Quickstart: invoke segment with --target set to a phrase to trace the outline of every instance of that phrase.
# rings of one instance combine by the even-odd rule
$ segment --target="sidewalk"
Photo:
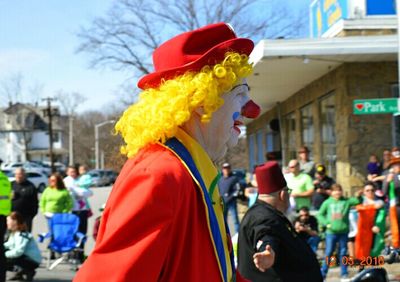
[[[41,263],[43,264],[37,269],[37,273],[35,277],[34,276],[34,281],[49,282],[71,282],[75,275],[75,271],[71,270],[71,265],[63,263],[59,265],[54,269],[50,271],[45,268],[45,263]],[[386,265],[384,266],[389,274],[389,278],[393,281],[400,281],[400,269],[399,264],[393,264],[391,265]],[[333,282],[340,281],[340,267],[330,268],[326,282]],[[352,277],[357,273],[357,269],[349,268],[350,277]],[[12,277],[13,273],[7,272],[8,276],[6,277],[8,278]],[[395,275],[399,278],[397,280],[393,280]]]
[[[35,271],[37,272],[34,278],[34,281],[51,282],[68,282],[72,281],[72,280],[75,275],[75,271],[71,270],[71,265],[67,264],[62,264],[58,265],[55,269],[51,270],[47,270],[44,263],[40,264],[42,265]],[[16,274],[15,273],[9,272],[7,272],[7,279],[8,279]]]

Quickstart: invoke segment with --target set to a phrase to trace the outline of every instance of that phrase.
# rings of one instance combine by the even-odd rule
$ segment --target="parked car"
[[[105,172],[104,170],[96,169],[95,170],[91,170],[87,173],[92,177],[92,186],[95,187],[102,187],[108,185],[108,181],[109,182],[105,174]]]
[[[46,175],[50,176],[51,172],[51,170],[50,166],[49,166],[46,164],[40,161],[32,161],[32,163],[34,163],[40,166],[40,168],[41,166],[43,171]]]
[[[31,182],[32,182],[37,189],[39,193],[42,193],[48,185],[48,177],[46,174],[38,172],[28,172],[30,171],[26,172],[26,178]],[[15,180],[15,176],[13,171],[9,170],[6,173],[7,176],[10,182],[14,181]]]
[[[105,174],[105,175],[107,178],[107,183],[108,181],[107,185],[111,185],[114,184],[118,176],[118,173],[116,171],[112,170],[104,170]]]
[[[14,177],[14,172],[11,170],[5,169],[3,170],[2,168],[2,171],[8,178],[13,177]]]
[[[25,171],[35,172],[42,173],[49,175],[50,174],[50,170],[35,162],[16,162],[14,163],[10,163],[3,165],[3,169],[8,170],[14,171],[18,168],[24,168]]]
[[[58,162],[54,162],[53,164],[56,171],[56,172],[60,173],[63,177],[66,175],[66,166],[62,163]],[[44,161],[40,163],[42,164],[41,165],[47,169],[49,173],[50,176],[51,172],[51,165],[49,161]]]

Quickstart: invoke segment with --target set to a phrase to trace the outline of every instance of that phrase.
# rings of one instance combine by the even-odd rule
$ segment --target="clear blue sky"
[[[96,17],[103,16],[114,0],[70,0],[66,1],[48,0],[0,0],[0,83],[8,79],[12,74],[21,73],[24,79],[23,84],[25,91],[39,82],[44,85],[42,96],[54,96],[59,89],[68,92],[79,92],[89,99],[79,108],[80,111],[89,109],[98,110],[117,99],[115,93],[121,83],[131,76],[127,73],[108,70],[89,69],[89,59],[87,53],[76,54],[75,50],[79,44],[79,40],[76,35],[80,26],[89,26],[91,21]],[[307,6],[310,0],[280,0],[294,9]],[[132,81],[132,87],[136,87],[136,82]],[[0,106],[4,106],[3,98],[0,102]]]

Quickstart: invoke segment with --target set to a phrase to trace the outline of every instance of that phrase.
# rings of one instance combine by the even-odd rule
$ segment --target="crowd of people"
[[[32,235],[32,223],[35,216],[40,212],[49,222],[54,214],[65,213],[74,213],[79,219],[79,226],[78,231],[86,235],[88,227],[87,225],[88,219],[91,215],[91,208],[88,200],[93,194],[90,188],[92,182],[86,166],[82,165],[79,168],[79,175],[77,167],[72,166],[68,167],[67,176],[63,179],[59,173],[50,174],[48,187],[39,195],[37,188],[26,178],[26,174],[24,168],[17,168],[15,171],[15,180],[10,183],[5,175],[0,172],[0,185],[1,189],[0,202],[0,238],[5,238],[5,244],[1,244],[4,249],[0,251],[0,258],[2,258],[0,265],[0,281],[4,281],[6,270],[14,271],[15,275],[9,280],[21,280],[32,281],[35,274],[35,269],[39,266],[42,259],[36,240]],[[80,252],[78,255],[81,262],[84,260],[84,253]],[[55,254],[52,252],[53,259]]]
[[[277,161],[269,161],[255,168],[253,187],[247,190],[251,205],[240,223],[237,214],[238,179],[232,175],[230,164],[223,164],[221,177],[215,164],[221,161],[228,149],[237,145],[244,118],[256,119],[262,110],[249,96],[249,86],[246,79],[254,69],[248,58],[255,45],[250,39],[237,37],[232,27],[225,23],[218,23],[180,34],[165,42],[154,51],[153,58],[155,71],[144,76],[137,84],[142,91],[137,102],[127,109],[117,123],[115,128],[125,142],[120,151],[128,158],[109,197],[101,219],[97,219],[96,245],[75,276],[74,281],[227,281],[296,281],[319,282],[325,278],[331,265],[330,257],[334,257],[335,247],[339,243],[338,257],[347,254],[351,217],[358,229],[350,234],[354,239],[354,257],[378,254],[384,244],[386,224],[382,224],[382,218],[386,218],[385,211],[391,215],[390,225],[393,246],[398,246],[399,240],[400,150],[392,149],[387,164],[380,164],[372,158],[368,168],[370,181],[352,198],[343,197],[343,187],[328,175],[325,165],[311,162],[308,147],[302,147],[298,152],[300,158],[291,160],[284,174]],[[32,279],[40,260],[29,230],[38,207],[49,220],[55,213],[72,212],[80,219],[79,230],[85,234],[91,210],[88,199],[92,194],[86,168],[80,166],[79,171],[70,167],[64,180],[57,174],[50,175],[49,184],[37,203],[29,200],[37,196],[21,172],[20,182],[11,184],[0,172],[0,235],[2,239],[8,224],[9,238],[0,250],[0,282],[6,267],[18,265],[17,278]],[[231,237],[227,222],[228,213],[234,214],[234,231],[238,232],[237,267],[235,262]],[[322,267],[316,257],[321,240],[325,242],[325,258]],[[347,265],[341,263],[341,276],[348,276]],[[14,210],[17,199],[21,208],[30,207],[29,211]],[[286,214],[288,210],[297,216],[292,220]],[[24,245],[22,253],[13,248]],[[386,165],[389,170],[385,175],[382,168]],[[381,194],[375,192],[381,182]],[[351,212],[354,206],[357,212]]]
[[[348,278],[348,263],[339,263],[349,259],[357,263],[369,257],[377,258],[387,244],[398,248],[400,209],[400,183],[399,179],[400,167],[400,152],[398,148],[383,151],[383,162],[379,162],[377,155],[371,155],[369,162],[365,167],[367,176],[363,187],[355,192],[354,197],[344,197],[343,187],[327,174],[327,168],[322,164],[317,164],[309,159],[309,149],[303,145],[298,151],[298,159],[290,160],[287,167],[282,169],[285,182],[290,191],[288,208],[282,212],[288,217],[297,233],[310,247],[321,262],[321,276],[326,277],[330,266],[332,258],[340,264],[342,278]],[[230,189],[220,189],[224,199],[229,199],[230,203],[229,208],[232,212],[236,231],[237,208],[232,208],[232,204],[237,202],[232,198],[237,193],[236,186],[240,182],[231,172],[228,178],[224,172],[219,183],[231,183]],[[248,183],[250,187],[246,188],[250,207],[255,204],[252,196],[257,193],[260,200],[259,184],[256,178]],[[222,169],[228,167],[231,171],[230,164],[224,164]],[[322,250],[318,254],[318,249]],[[253,178],[257,177],[254,173]]]

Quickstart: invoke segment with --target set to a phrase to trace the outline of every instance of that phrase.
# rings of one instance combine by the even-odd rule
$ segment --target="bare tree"
[[[5,79],[0,82],[0,92],[2,99],[0,99],[9,103],[21,102],[22,93],[23,75],[19,72],[15,73],[12,73],[9,77]]]
[[[33,85],[29,87],[28,92],[28,97],[27,101],[35,105],[39,102],[44,89],[44,84],[36,81]]]
[[[234,26],[236,33],[240,36],[253,37],[256,41],[266,36],[275,37],[280,35],[270,30],[284,18],[290,17],[295,11],[290,11],[278,0],[145,0],[117,0],[105,17],[95,19],[90,27],[81,29],[78,35],[82,41],[77,51],[92,54],[91,67],[107,66],[117,70],[126,69],[137,71],[132,75],[136,77],[151,72],[151,54],[163,41],[178,33],[194,29],[209,23],[228,22]],[[292,26],[288,25],[284,31],[291,30]]]
[[[136,102],[137,102],[139,96],[138,96],[140,92],[138,88],[131,86],[134,84],[131,80],[121,84],[119,88],[114,92],[114,96],[117,98],[117,102],[114,106],[114,108],[111,108],[109,112],[110,114],[114,114],[117,112],[123,112],[126,108],[128,106]]]
[[[74,159],[74,121],[76,114],[77,108],[87,100],[81,93],[75,92],[68,93],[60,89],[57,94],[58,99],[64,112],[68,117],[69,124],[69,128],[67,136],[69,141],[69,165],[73,165],[75,160]]]
[[[20,72],[10,74],[10,76],[0,81],[0,97],[1,97],[0,101],[4,101],[7,103],[28,103],[33,105],[39,102],[41,94],[43,93],[44,85],[43,83],[37,82],[30,86],[26,90],[26,86],[25,82],[24,77]]]
[[[95,142],[94,129],[95,125],[108,120],[117,120],[120,115],[120,111],[117,111],[111,114],[106,114],[102,111],[89,111],[77,114],[75,118],[75,131],[79,134],[75,134],[74,143],[75,159],[75,163],[86,164],[93,167],[94,166],[95,152]],[[126,160],[126,156],[119,153],[119,149],[124,143],[121,137],[114,134],[114,129],[111,124],[100,129],[99,136],[99,140],[100,150],[104,153],[105,165],[106,168],[112,168],[119,171]]]
[[[71,116],[75,115],[76,113],[77,108],[87,100],[87,98],[80,93],[78,92],[73,92],[69,93],[62,90],[57,91],[57,98],[59,101],[63,110],[66,115]]]

